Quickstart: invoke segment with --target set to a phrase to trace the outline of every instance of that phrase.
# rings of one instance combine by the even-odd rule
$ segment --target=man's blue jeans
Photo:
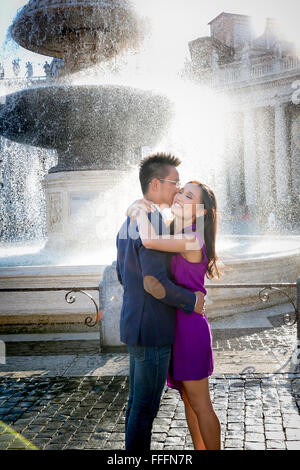
[[[150,451],[152,425],[158,411],[162,393],[166,380],[169,365],[171,350],[171,344],[159,347],[128,346],[130,358],[130,381],[129,396],[127,406],[125,422],[126,444],[126,450],[131,451],[143,452]]]

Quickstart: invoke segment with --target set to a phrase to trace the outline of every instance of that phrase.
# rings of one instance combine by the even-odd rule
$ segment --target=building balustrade
[[[1,76],[0,79],[2,83],[19,82],[25,82],[27,83],[32,81],[41,80],[49,80],[54,78],[44,75],[38,76],[40,75],[36,76],[28,77],[24,76],[14,77],[16,76],[9,77],[5,77],[1,79]]]
[[[231,83],[235,83],[258,78],[267,77],[281,73],[290,72],[297,74],[300,70],[300,60],[296,57],[289,57],[281,59],[277,58],[267,62],[256,63],[246,66],[242,61],[230,64],[223,65],[214,70],[213,79],[213,85],[220,86]]]

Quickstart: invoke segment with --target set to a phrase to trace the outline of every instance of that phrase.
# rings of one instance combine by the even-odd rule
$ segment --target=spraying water
[[[236,226],[226,223],[234,205],[241,208],[245,203],[245,184],[234,171],[241,161],[234,160],[230,152],[224,152],[228,143],[228,137],[235,129],[228,120],[227,112],[230,107],[230,99],[206,86],[192,83],[178,69],[177,62],[170,65],[151,53],[151,40],[141,49],[142,40],[149,35],[148,21],[143,18],[138,19],[129,1],[37,1],[31,0],[17,16],[10,29],[11,36],[29,50],[40,52],[64,60],[64,66],[56,78],[8,95],[2,105],[2,155],[1,224],[0,239],[2,243],[0,258],[0,265],[63,264],[90,264],[111,263],[115,256],[114,239],[129,203],[141,196],[138,180],[138,163],[142,155],[141,148],[148,153],[158,151],[172,152],[182,159],[180,170],[182,184],[195,178],[214,188],[219,206],[220,233],[256,236],[249,242],[240,237],[219,241],[219,245],[230,259],[237,255],[247,257],[273,256],[278,246],[259,239],[260,230],[257,223],[248,223],[246,218]],[[47,174],[95,171],[116,171],[100,196],[91,191],[89,197],[70,195],[68,215],[75,234],[88,229],[96,231],[97,241],[89,247],[88,239],[83,251],[76,249],[67,254],[55,239],[49,250],[46,211],[45,190],[41,182]],[[63,222],[59,195],[50,193],[50,219],[53,226]],[[279,249],[294,249],[294,242],[290,241]],[[226,176],[230,170],[232,175],[229,188]],[[267,176],[271,182],[273,175],[270,171]],[[233,145],[237,148],[241,143],[236,140]],[[76,198],[81,198],[80,206]]]

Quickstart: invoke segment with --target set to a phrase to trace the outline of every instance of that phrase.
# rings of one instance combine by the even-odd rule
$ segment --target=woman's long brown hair
[[[220,279],[221,273],[218,268],[216,263],[218,259],[215,248],[216,241],[217,225],[217,203],[216,198],[214,193],[206,184],[195,181],[191,181],[188,183],[192,183],[200,187],[202,191],[204,209],[206,209],[206,213],[204,216],[204,238],[208,263],[206,274],[207,278],[211,279],[215,278]],[[196,222],[195,222],[197,227],[197,220]]]

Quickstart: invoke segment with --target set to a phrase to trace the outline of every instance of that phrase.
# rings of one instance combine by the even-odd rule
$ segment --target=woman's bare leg
[[[193,410],[189,402],[185,391],[183,387],[182,388],[182,395],[185,407],[185,410],[186,418],[188,426],[192,439],[195,451],[196,450],[206,450],[205,447],[201,434],[198,421],[197,416]]]
[[[187,396],[189,404],[197,416],[200,432],[205,446],[207,450],[220,450],[221,446],[221,439],[220,435],[221,433],[220,424],[210,399],[208,378],[197,381],[182,381],[183,386]]]

